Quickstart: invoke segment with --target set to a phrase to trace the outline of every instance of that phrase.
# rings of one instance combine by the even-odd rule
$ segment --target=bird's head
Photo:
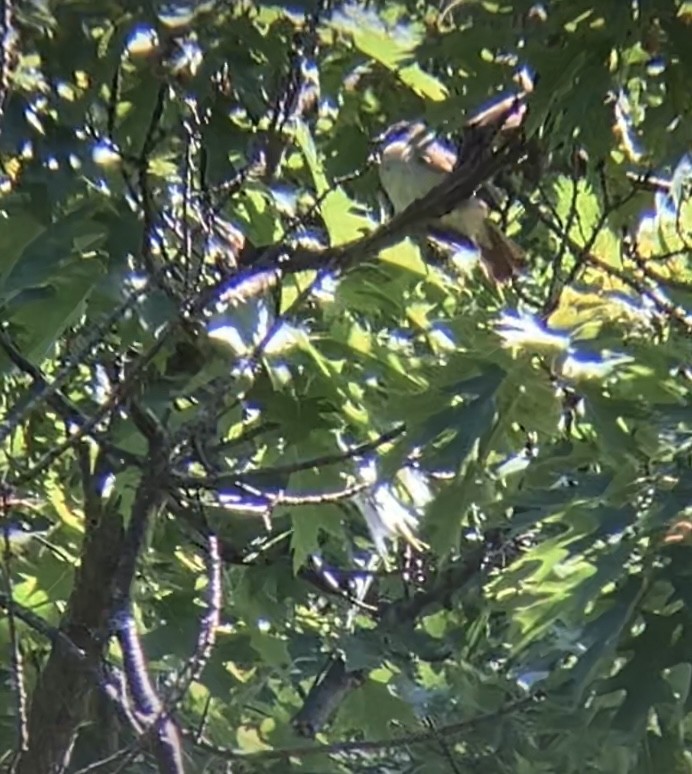
[[[422,122],[399,121],[391,126],[377,138],[380,162],[393,163],[408,162],[413,159],[438,172],[449,173],[455,165],[456,154],[448,144],[441,140]]]
[[[377,147],[381,150],[391,145],[408,144],[418,142],[429,134],[429,130],[422,122],[398,121],[390,126],[376,138]]]

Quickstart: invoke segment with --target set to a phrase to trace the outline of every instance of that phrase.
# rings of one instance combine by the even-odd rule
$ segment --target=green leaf
[[[317,154],[315,143],[306,124],[302,121],[297,123],[295,134],[296,141],[302,152],[309,169],[311,173],[316,192],[321,197],[329,188],[329,184],[320,160]]]
[[[363,236],[372,230],[372,221],[363,214],[363,210],[340,188],[335,188],[326,196],[321,205],[321,213],[330,236],[331,244],[340,245]]]
[[[293,569],[295,574],[305,564],[307,559],[320,548],[320,534],[325,532],[333,535],[338,538],[343,536],[340,524],[343,514],[333,503],[325,503],[321,505],[304,505],[291,510],[291,519],[293,527],[291,538],[291,548],[293,555]]]
[[[23,352],[32,359],[39,360],[44,356],[66,329],[80,318],[84,312],[84,305],[95,285],[103,273],[103,268],[99,261],[83,259],[69,261],[62,269],[60,275],[52,278],[51,285],[38,294],[23,292],[17,294],[7,309],[7,313],[14,324],[22,330],[21,340]]]
[[[3,226],[0,230],[0,264],[1,268],[2,295],[4,300],[7,293],[5,289],[8,278],[12,273],[16,264],[20,259],[29,245],[33,242],[44,232],[45,228],[29,211],[18,210],[3,221]]]
[[[394,724],[407,723],[415,723],[416,719],[409,705],[399,698],[395,697],[386,684],[370,679],[365,682],[362,686],[348,696],[339,708],[339,725],[343,727],[360,729],[372,737],[377,738],[390,735]]]
[[[456,476],[426,508],[425,525],[425,536],[435,551],[442,555],[457,546],[466,512],[478,491],[476,477],[480,473],[479,464],[496,423],[495,394],[505,375],[500,369],[492,369],[479,378],[459,383],[453,387],[454,391],[469,389],[478,390],[479,396],[474,400],[455,405],[429,418],[415,438],[417,443],[429,446],[432,439],[447,431],[451,437],[441,442],[439,446],[426,460],[431,467],[456,470]]]

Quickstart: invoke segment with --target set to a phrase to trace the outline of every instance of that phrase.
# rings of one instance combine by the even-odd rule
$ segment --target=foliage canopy
[[[692,262],[692,90],[692,3],[681,0],[498,2],[279,3],[207,1],[181,6],[139,0],[3,3],[0,69],[0,393],[3,478],[0,755],[16,772],[113,771],[692,772],[692,584],[688,535],[692,527]],[[378,188],[373,140],[393,121],[421,117],[454,142],[470,140],[464,124],[476,111],[513,92],[523,67],[535,77],[524,125],[511,154],[495,148],[498,219],[529,256],[527,273],[507,287],[487,282],[467,249],[450,259],[424,239],[425,204],[393,219]]]

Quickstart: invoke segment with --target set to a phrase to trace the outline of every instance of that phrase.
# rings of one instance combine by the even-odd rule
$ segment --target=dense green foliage
[[[0,139],[0,404],[4,495],[0,640],[0,758],[20,772],[76,771],[102,759],[101,771],[509,772],[692,772],[692,416],[689,403],[692,380],[692,158],[692,3],[675,0],[490,1],[271,4],[212,0],[178,8],[138,0],[4,2],[3,8]],[[471,114],[516,89],[516,73],[525,66],[535,77],[519,148],[493,181],[502,193],[498,219],[527,253],[526,274],[506,287],[489,283],[466,252],[452,260],[427,244],[414,217],[383,233],[390,215],[378,187],[372,142],[392,121],[419,116],[455,142]],[[16,526],[43,534],[18,544]]]

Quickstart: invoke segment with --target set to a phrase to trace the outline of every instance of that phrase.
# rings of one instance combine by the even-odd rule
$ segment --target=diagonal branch
[[[97,345],[109,329],[139,302],[148,289],[148,284],[144,287],[133,292],[99,323],[91,327],[80,348],[72,351],[65,364],[54,376],[50,382],[44,379],[40,385],[35,385],[35,389],[29,400],[13,413],[11,420],[7,418],[0,427],[0,443],[4,440],[23,419],[30,412],[62,388],[75,369],[91,361],[97,349]],[[3,347],[7,343],[18,354],[14,356],[11,350],[6,349],[8,355],[19,369],[38,380],[40,371],[17,351],[7,333],[2,334]]]
[[[16,367],[33,380],[32,393],[29,397],[29,401],[15,405],[6,418],[2,432],[17,426],[21,417],[26,415],[29,406],[36,406],[43,400],[69,425],[73,424],[80,428],[92,428],[84,431],[84,435],[93,438],[109,457],[140,467],[142,462],[137,456],[112,444],[104,434],[95,429],[95,424],[86,416],[68,399],[64,395],[56,382],[49,382],[40,368],[29,361],[17,348],[5,331],[0,331],[0,345]]]
[[[227,760],[245,760],[254,762],[297,758],[301,759],[319,755],[331,755],[368,752],[373,753],[426,743],[445,737],[452,737],[469,732],[482,725],[498,720],[503,717],[528,708],[540,699],[535,695],[530,695],[506,703],[494,711],[461,721],[440,726],[433,731],[424,731],[385,739],[343,742],[326,745],[317,745],[267,750],[254,753],[245,753],[229,749],[220,748],[203,741],[197,741],[196,746],[200,749]]]
[[[551,231],[558,237],[564,241],[577,258],[575,265],[565,283],[565,287],[572,283],[580,269],[587,265],[591,266],[617,279],[632,290],[651,301],[659,313],[663,314],[670,320],[680,325],[688,332],[692,332],[692,315],[683,308],[669,301],[658,287],[652,287],[631,274],[610,264],[599,257],[593,251],[593,246],[598,235],[605,223],[607,215],[602,216],[595,226],[591,236],[585,245],[581,245],[548,217],[540,208],[525,199],[523,205],[542,222]],[[553,310],[545,309],[546,316]],[[621,206],[629,197],[619,202]]]
[[[427,587],[410,597],[401,598],[391,603],[381,611],[380,619],[376,630],[385,635],[393,629],[407,626],[412,627],[419,618],[432,608],[450,603],[453,594],[459,591],[480,569],[484,550],[480,548],[474,552],[470,552],[463,562],[455,564],[441,572],[429,582]],[[343,660],[335,660],[330,666],[323,680],[316,684],[308,694],[301,709],[294,717],[294,725],[313,736],[327,724],[341,703],[352,690],[362,683],[365,676],[364,670],[347,671]]]
[[[225,483],[233,483],[247,481],[269,477],[278,478],[302,471],[322,468],[341,463],[348,460],[362,456],[396,439],[405,432],[405,426],[400,424],[382,433],[373,439],[351,447],[342,452],[324,455],[294,463],[264,467],[255,471],[232,473],[224,473],[208,476],[207,483],[217,486],[221,486]],[[184,485],[199,483],[196,481],[186,480]]]
[[[228,303],[239,302],[248,298],[247,288],[260,276],[271,274],[270,281],[276,284],[283,275],[309,270],[323,270],[327,267],[343,270],[369,259],[385,248],[395,244],[407,235],[425,228],[426,224],[451,211],[459,202],[471,197],[478,187],[521,158],[524,150],[523,143],[516,138],[491,154],[469,159],[427,194],[414,202],[371,233],[343,245],[321,249],[311,249],[302,245],[289,246],[282,242],[265,247],[252,261],[252,265],[200,294],[195,307],[198,314],[223,295]],[[267,288],[263,283],[262,292]]]
[[[128,397],[141,377],[146,368],[163,347],[176,327],[176,323],[171,323],[161,331],[158,338],[154,343],[136,362],[125,380],[115,389],[109,397],[88,420],[63,442],[50,450],[31,467],[22,472],[14,483],[20,486],[32,480],[48,467],[64,453],[78,444],[82,439],[91,434],[99,423],[103,419],[114,409],[122,404]]]
[[[184,770],[179,732],[175,723],[163,710],[163,705],[156,692],[149,676],[146,661],[133,616],[131,595],[138,561],[142,552],[151,520],[163,501],[168,475],[169,450],[163,430],[149,423],[149,417],[132,402],[133,420],[148,437],[148,469],[139,482],[116,571],[111,606],[111,625],[118,638],[123,654],[126,683],[134,702],[136,716],[146,724],[147,729],[137,740],[122,760],[124,765],[131,760],[146,740],[151,740],[159,770],[168,774],[178,774]]]

